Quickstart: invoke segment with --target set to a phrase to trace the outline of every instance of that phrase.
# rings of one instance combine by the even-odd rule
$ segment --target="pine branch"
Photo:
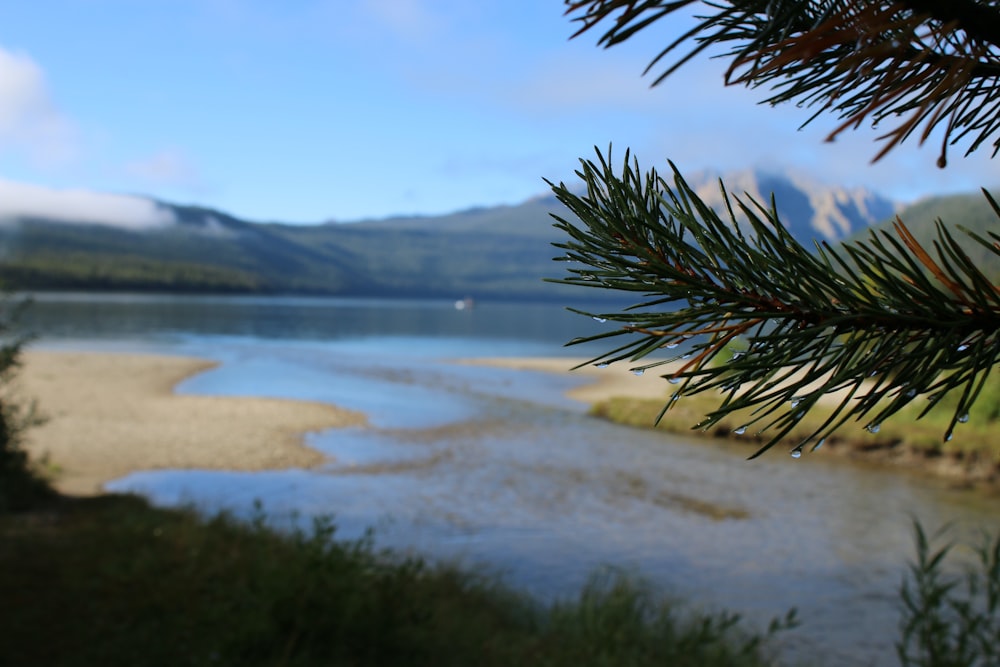
[[[671,364],[663,377],[678,387],[664,409],[664,414],[679,397],[710,391],[722,392],[721,405],[694,428],[706,429],[736,411],[751,410],[752,417],[737,432],[752,428],[772,435],[755,457],[786,436],[822,398],[836,391],[842,398],[826,421],[796,448],[821,441],[849,419],[863,420],[868,431],[877,431],[881,422],[920,397],[928,398],[923,415],[952,390],[961,394],[944,439],[949,440],[956,425],[965,421],[990,369],[1000,360],[1000,291],[971,261],[944,225],[939,224],[934,259],[898,219],[893,233],[882,232],[837,251],[825,243],[812,253],[795,240],[779,220],[773,200],[768,207],[750,198],[730,197],[720,181],[726,208],[721,216],[698,197],[672,165],[673,186],[652,169],[644,174],[627,153],[619,176],[612,167],[598,150],[597,161],[581,161],[580,177],[586,185],[586,195],[576,195],[562,183],[550,187],[576,220],[553,216],[570,241],[554,244],[566,252],[561,260],[574,262],[559,282],[639,294],[642,301],[618,313],[584,313],[619,327],[572,343],[625,338],[625,342],[587,363],[604,364],[629,360],[637,373]],[[746,340],[748,350],[729,355],[728,345],[738,339]],[[998,243],[969,235],[1000,256]]]
[[[583,25],[574,37],[610,20],[612,24],[598,40],[604,47],[618,44],[663,18],[697,4],[713,11],[697,18],[700,23],[655,55],[646,72],[685,46],[694,44],[654,80],[654,87],[695,56],[714,47],[728,47],[722,56],[730,62],[725,82],[753,87],[770,86],[771,93],[762,101],[772,104],[790,102],[817,109],[802,125],[829,111],[842,120],[828,138],[866,122],[895,124],[880,138],[885,142],[875,161],[917,132],[921,144],[938,128],[944,129],[938,165],[946,166],[948,146],[967,141],[966,156],[990,140],[999,151],[1000,140],[994,140],[1000,125],[1000,13],[993,4],[969,1],[948,3],[923,0],[801,2],[793,0],[735,0],[697,3],[692,0],[566,0],[567,12]]]

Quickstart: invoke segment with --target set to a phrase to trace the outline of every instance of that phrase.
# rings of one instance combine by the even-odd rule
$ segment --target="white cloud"
[[[0,223],[8,223],[21,217],[37,217],[81,224],[102,224],[134,230],[151,229],[175,224],[176,220],[172,212],[160,206],[154,201],[134,196],[101,193],[79,189],[58,190],[45,187],[0,179]]]
[[[10,52],[0,47],[0,150],[14,150],[25,154],[31,160],[42,165],[62,164],[71,160],[77,152],[77,133],[74,125],[55,105],[49,92],[42,69],[27,54]]]

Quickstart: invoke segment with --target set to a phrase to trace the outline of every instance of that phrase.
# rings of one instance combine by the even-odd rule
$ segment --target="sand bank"
[[[618,397],[644,399],[666,400],[676,388],[667,382],[665,376],[669,376],[683,366],[685,362],[677,361],[654,367],[638,376],[629,369],[642,363],[622,361],[600,369],[582,358],[498,358],[463,359],[460,363],[475,364],[570,375],[582,378],[585,383],[567,392],[568,397],[590,404],[598,403]],[[835,405],[843,401],[848,394],[847,388],[821,396],[820,402]],[[819,385],[820,381],[815,381],[798,390],[803,393]],[[787,383],[797,381],[805,371],[798,371],[788,378]],[[855,395],[864,396],[864,389]],[[578,368],[573,368],[581,364],[586,364]]]
[[[55,488],[67,494],[97,494],[103,483],[135,471],[154,469],[201,469],[256,470],[314,466],[325,457],[302,443],[305,432],[364,423],[363,415],[322,403],[262,398],[177,395],[173,389],[182,379],[215,366],[212,362],[198,359],[164,356],[45,351],[30,350],[23,355],[24,366],[18,377],[17,390],[24,397],[37,399],[40,412],[48,422],[28,430],[26,447],[33,458],[47,457],[55,472]]]
[[[673,388],[663,377],[679,367],[679,363],[658,366],[639,376],[630,371],[628,363],[620,363],[601,368],[588,364],[574,370],[575,366],[584,363],[587,359],[562,358],[558,357],[520,358],[515,357],[505,358],[487,358],[463,359],[461,363],[565,374],[580,378],[586,382],[566,392],[568,397],[591,404],[615,397],[625,397],[659,399],[668,397]]]

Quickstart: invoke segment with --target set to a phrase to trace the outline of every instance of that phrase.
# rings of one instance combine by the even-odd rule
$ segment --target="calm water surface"
[[[582,406],[562,396],[575,379],[453,363],[455,359],[479,356],[588,354],[561,344],[576,336],[598,331],[597,324],[548,304],[482,304],[471,311],[456,311],[451,303],[309,299],[61,296],[41,298],[30,316],[45,346],[140,351],[202,356],[220,361],[221,366],[183,382],[177,391],[196,394],[277,396],[325,401],[366,412],[370,426],[310,434],[308,443],[331,456],[321,469],[252,473],[168,471],[137,473],[108,485],[114,491],[137,491],[162,504],[195,503],[206,508],[248,512],[256,499],[279,521],[333,514],[343,537],[356,537],[374,525],[378,543],[491,568],[510,582],[547,599],[573,595],[594,570],[607,564],[639,573],[655,586],[704,607],[738,610],[760,624],[797,606],[804,626],[786,636],[781,646],[790,659],[825,665],[895,665],[892,642],[897,635],[896,591],[912,551],[911,521],[915,516],[931,529],[952,520],[964,529],[997,528],[1000,500],[948,489],[938,483],[806,455],[797,461],[778,453],[747,463],[745,450],[617,427],[585,416]]]

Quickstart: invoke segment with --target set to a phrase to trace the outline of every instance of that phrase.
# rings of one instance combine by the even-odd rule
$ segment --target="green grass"
[[[944,436],[951,422],[958,396],[956,391],[946,397],[926,415],[917,419],[925,404],[921,398],[882,424],[878,434],[868,433],[860,422],[848,421],[826,440],[831,446],[845,445],[857,451],[908,448],[925,456],[934,457],[949,455],[969,460],[977,459],[1000,466],[1000,441],[995,436],[1000,416],[1000,375],[994,374],[987,381],[969,416],[967,423],[956,424],[953,439],[945,441]],[[691,429],[707,414],[719,406],[720,397],[708,393],[681,398],[667,413],[656,428],[669,432],[699,436],[727,437],[753,444],[764,444],[767,433],[757,437],[749,429],[746,435],[736,436],[733,431],[750,420],[749,411],[734,413],[706,432]],[[591,408],[591,414],[626,425],[653,428],[667,398],[661,400],[616,397],[596,404]],[[825,421],[830,412],[818,406],[808,412],[779,447],[798,445]]]
[[[610,574],[596,577],[575,600],[546,606],[487,577],[375,549],[370,539],[338,542],[333,524],[321,519],[311,531],[278,532],[266,526],[262,516],[247,524],[225,515],[205,518],[192,511],[158,509],[133,496],[107,496],[85,500],[61,500],[29,513],[0,515],[0,598],[3,602],[0,660],[2,665],[554,665],[633,665],[750,666],[771,664],[764,641],[769,635],[744,634],[736,618],[726,614],[688,615],[629,577]]]

